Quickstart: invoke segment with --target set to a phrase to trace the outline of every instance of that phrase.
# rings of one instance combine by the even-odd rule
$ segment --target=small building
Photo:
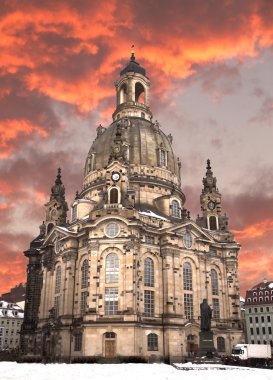
[[[7,302],[0,298],[0,351],[5,350],[13,350],[19,347],[20,335],[21,326],[24,318],[24,313],[22,309],[15,303],[11,303]]]
[[[268,281],[265,279],[264,281],[256,285],[252,288],[246,291],[246,298],[244,306],[245,310],[245,316],[246,330],[247,342],[253,344],[271,344],[273,347],[273,337],[272,333],[273,327],[273,281]]]

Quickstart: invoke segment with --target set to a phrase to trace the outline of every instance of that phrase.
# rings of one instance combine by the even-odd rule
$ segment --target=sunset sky
[[[115,93],[114,82],[129,59],[131,44],[135,45],[137,61],[144,67],[151,81],[151,110],[166,134],[172,133],[174,139],[173,146],[182,163],[182,187],[187,199],[185,206],[194,220],[200,209],[199,199],[207,158],[211,159],[212,168],[222,195],[223,210],[230,216],[230,226],[242,247],[239,259],[239,275],[241,295],[245,297],[245,290],[266,278],[273,281],[273,12],[273,0],[125,0],[121,1],[85,0],[1,0],[0,5],[0,270],[0,294],[26,279],[26,259],[23,254],[30,242],[39,232],[39,226],[45,217],[43,205],[47,202],[58,166],[62,168],[62,178],[66,188],[67,202],[71,204],[77,190],[81,190],[85,159],[99,123],[106,127],[111,123],[111,116],[115,108]]]

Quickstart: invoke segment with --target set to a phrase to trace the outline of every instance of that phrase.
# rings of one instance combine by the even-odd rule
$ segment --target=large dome
[[[98,131],[98,134],[90,149],[86,162],[85,171],[85,176],[92,170],[98,170],[108,167],[111,151],[111,147],[113,144],[117,133],[117,129],[119,129],[121,136],[122,144],[128,147],[128,159],[127,163],[131,165],[148,166],[152,168],[159,166],[159,151],[163,151],[166,152],[167,156],[165,169],[179,177],[179,169],[178,162],[172,147],[172,135],[166,136],[159,127],[157,122],[153,123],[147,120],[139,118],[130,118],[113,122],[107,129],[101,127]],[[92,166],[88,165],[89,159],[93,154],[95,157]]]

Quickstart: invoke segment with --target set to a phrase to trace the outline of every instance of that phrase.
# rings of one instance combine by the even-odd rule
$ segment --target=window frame
[[[158,345],[158,335],[154,333],[149,333],[147,336],[147,351],[157,351],[159,350]]]
[[[152,258],[148,257],[144,259],[144,286],[153,287],[154,287],[155,284],[154,283],[155,276],[154,275],[154,262]]]
[[[112,252],[107,255],[105,261],[105,283],[108,284],[115,284],[119,282],[119,258],[117,254],[117,253]]]
[[[192,276],[192,268],[191,264],[187,261],[183,263],[183,289],[188,291],[188,290],[192,291],[193,289],[192,283],[193,285]]]

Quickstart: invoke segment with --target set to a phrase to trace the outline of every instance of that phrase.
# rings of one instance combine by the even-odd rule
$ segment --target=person
[[[211,329],[212,308],[208,305],[207,300],[208,299],[203,299],[203,301],[200,305],[201,321],[201,331],[210,331]]]

